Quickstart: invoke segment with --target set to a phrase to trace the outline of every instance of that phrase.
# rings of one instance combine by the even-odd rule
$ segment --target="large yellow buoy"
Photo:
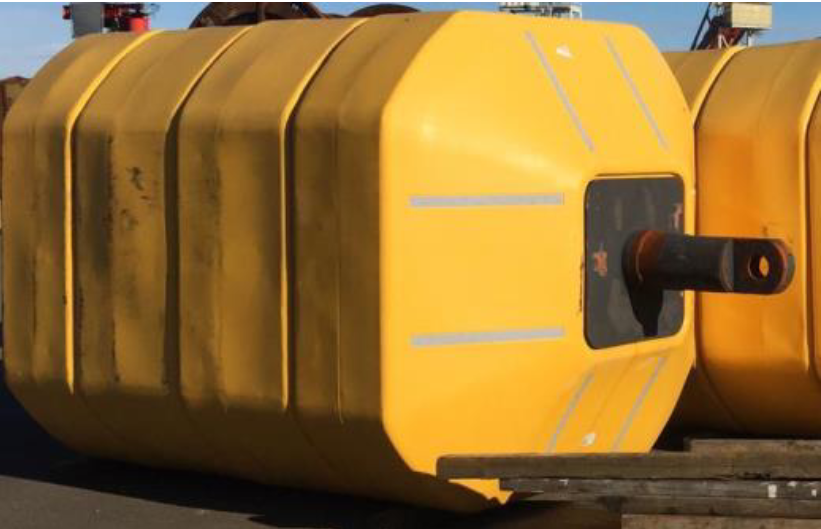
[[[816,274],[821,272],[821,257],[813,250],[821,241],[821,201],[821,109],[818,104],[821,87],[821,40],[782,45],[670,54],[666,56],[691,104],[696,125],[697,181],[697,232],[702,233],[776,237],[788,241],[795,254],[795,280],[781,296],[754,299],[705,293],[697,295],[698,359],[696,373],[686,391],[678,414],[681,425],[747,434],[801,436],[821,434],[819,360],[818,310],[812,309],[820,289]]]
[[[503,496],[492,484],[441,482],[434,477],[436,458],[451,453],[646,451],[652,446],[674,407],[694,357],[692,295],[671,291],[639,301],[626,284],[621,262],[631,234],[644,230],[693,234],[692,120],[675,79],[646,35],[628,26],[473,13],[439,13],[312,21],[277,21],[256,26],[84,37],[55,57],[33,80],[9,115],[4,138],[6,373],[12,393],[49,432],[73,448],[103,457],[226,473],[266,482],[367,495],[459,510],[478,509]]]

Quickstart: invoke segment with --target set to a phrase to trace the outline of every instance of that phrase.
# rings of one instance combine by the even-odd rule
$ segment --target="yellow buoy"
[[[781,296],[754,299],[705,293],[698,296],[698,357],[696,374],[684,395],[678,418],[683,425],[758,435],[820,435],[821,425],[817,410],[821,397],[818,363],[818,333],[813,330],[819,317],[812,307],[819,291],[815,273],[821,271],[821,259],[812,249],[819,238],[819,177],[821,173],[821,112],[817,103],[821,86],[821,41],[809,41],[785,45],[674,54],[666,56],[691,104],[696,124],[697,180],[697,231],[701,233],[775,237],[788,241],[795,254],[795,281]]]
[[[672,291],[638,302],[626,283],[621,261],[629,239],[636,230],[694,233],[691,117],[675,80],[647,36],[628,26],[474,13],[390,15],[367,20],[278,21],[251,27],[86,37],[59,54],[33,80],[8,117],[4,147],[6,364],[9,387],[36,419],[58,439],[86,453],[153,464],[209,470],[273,483],[369,495],[458,510],[478,509],[503,496],[491,483],[445,483],[434,478],[436,458],[451,453],[646,451],[652,446],[673,408],[694,357],[692,295]]]

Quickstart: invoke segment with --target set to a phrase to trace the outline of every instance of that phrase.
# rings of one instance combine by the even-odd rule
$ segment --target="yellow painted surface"
[[[14,101],[19,97],[28,81],[28,78],[18,77],[11,77],[4,79],[0,79],[0,146],[2,141],[2,124]],[[2,179],[2,149],[0,149],[0,179]],[[2,223],[0,220],[0,229],[2,229]]]
[[[476,509],[506,498],[489,482],[444,483],[433,477],[437,457],[453,453],[645,451],[651,447],[670,414],[693,360],[692,297],[687,295],[684,326],[678,336],[592,351],[583,333],[584,199],[587,183],[597,178],[674,175],[684,181],[686,232],[694,231],[691,118],[675,79],[645,34],[627,26],[472,13],[436,13],[354,20],[273,22],[256,26],[150,34],[137,44],[111,36],[92,46],[83,38],[46,67],[19,101],[5,152],[17,169],[4,185],[4,196],[21,197],[3,218],[18,230],[3,248],[12,266],[5,276],[10,387],[55,436],[84,451],[160,465],[196,467],[279,484],[348,492],[459,510]],[[44,119],[66,107],[80,119]],[[551,201],[522,204],[515,197],[551,197]],[[59,149],[39,146],[57,137]],[[45,87],[71,75],[74,82]]]
[[[119,441],[93,414],[75,391],[75,353],[71,337],[74,327],[72,296],[66,280],[72,278],[71,261],[67,262],[66,218],[70,213],[71,192],[65,187],[72,182],[72,132],[79,113],[113,68],[131,51],[155,35],[151,33],[137,37],[123,34],[81,39],[50,61],[21,95],[4,122],[4,173],[2,182],[4,193],[3,286],[5,306],[4,317],[4,358],[7,381],[14,394],[48,431],[73,448],[106,455],[116,452]]]
[[[179,307],[180,329],[181,391],[199,430],[219,452],[220,466],[270,482],[327,489],[345,489],[299,428],[291,406],[291,378],[295,366],[289,356],[288,320],[290,292],[286,245],[288,188],[292,187],[287,138],[289,124],[298,99],[324,59],[362,21],[346,19],[330,21],[304,21],[258,25],[229,49],[203,78],[182,112],[179,129]]]
[[[683,93],[692,111],[694,122],[697,118],[711,88],[719,75],[726,65],[735,54],[744,48],[735,47],[712,50],[703,50],[691,52],[668,52],[663,54],[674,74],[679,81]]]
[[[719,75],[703,82],[714,82],[698,117],[696,140],[698,180],[698,230],[700,234],[782,238],[790,245],[796,257],[796,275],[786,292],[772,297],[729,296],[706,294],[699,296],[698,340],[700,384],[688,391],[682,405],[685,422],[760,435],[819,435],[821,428],[817,408],[821,395],[818,373],[819,338],[814,328],[813,301],[819,294],[818,282],[812,279],[821,269],[821,258],[813,249],[821,239],[820,231],[812,228],[819,224],[818,149],[818,98],[821,85],[821,42],[812,41],[779,46],[757,47],[737,52]],[[699,81],[684,77],[682,85]],[[712,387],[713,397],[703,382]]]
[[[247,29],[219,29],[200,32],[166,32],[149,39],[136,53],[129,54],[108,77],[88,103],[75,128],[75,147],[77,154],[73,232],[75,236],[77,278],[73,288],[77,298],[78,388],[95,415],[123,440],[122,452],[129,458],[195,467],[217,458],[212,449],[190,425],[179,396],[180,360],[176,345],[179,319],[168,307],[176,294],[167,249],[167,210],[177,205],[166,200],[168,184],[174,181],[175,147],[168,144],[175,117],[200,76],[223,51]]]

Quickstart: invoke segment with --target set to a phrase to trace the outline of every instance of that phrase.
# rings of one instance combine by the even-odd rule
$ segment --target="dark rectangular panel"
[[[629,237],[639,231],[650,230],[682,233],[684,224],[683,185],[679,178],[664,178],[613,178],[597,180],[589,184],[586,195],[585,210],[585,333],[588,344],[595,349],[617,346],[628,343],[675,335],[681,327],[684,314],[683,291],[632,291],[626,286],[622,266],[624,250]]]

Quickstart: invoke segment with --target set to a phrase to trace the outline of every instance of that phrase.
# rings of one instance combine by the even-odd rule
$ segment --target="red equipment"
[[[105,31],[124,32],[138,32],[150,30],[150,19],[153,9],[149,9],[145,3],[72,3],[63,6],[63,19],[72,21],[74,28],[74,36],[77,37],[92,33],[97,33]]]

